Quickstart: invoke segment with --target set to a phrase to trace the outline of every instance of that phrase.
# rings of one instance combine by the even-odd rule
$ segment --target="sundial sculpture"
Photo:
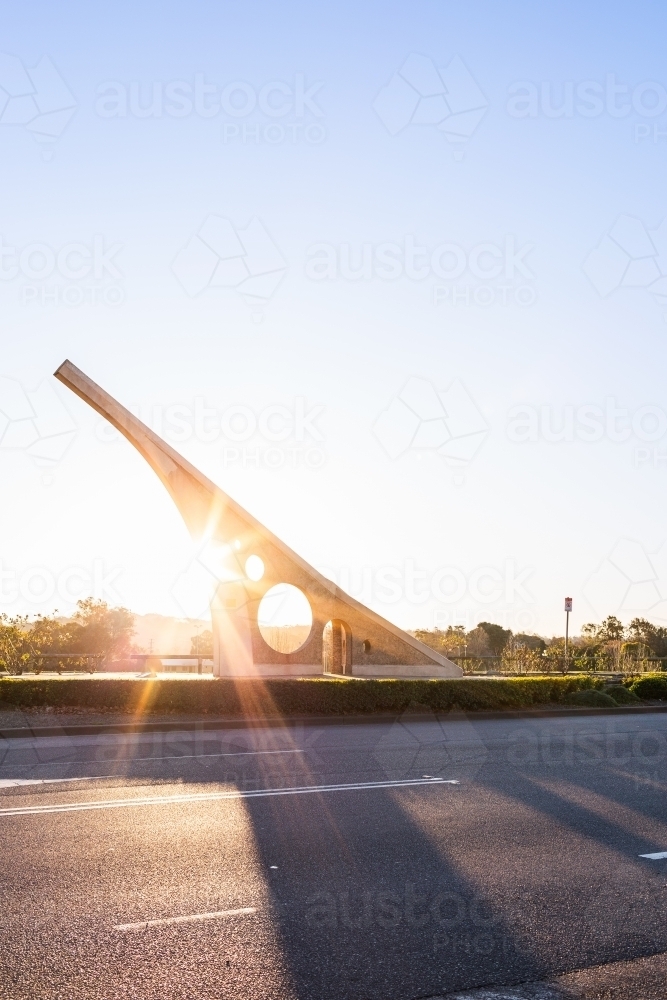
[[[461,668],[352,598],[312,567],[137,418],[67,360],[53,374],[106,419],[139,451],[170,493],[193,539],[222,553],[222,566],[211,605],[214,646],[214,674],[221,676],[298,676],[328,673],[370,677],[456,677],[462,674]],[[258,609],[264,595],[278,584],[288,584],[299,589],[309,601],[313,622],[307,637],[302,632],[299,647],[288,653],[269,645],[258,622]]]

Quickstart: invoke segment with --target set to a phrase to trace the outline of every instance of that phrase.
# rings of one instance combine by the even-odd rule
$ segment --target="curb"
[[[115,723],[91,725],[73,725],[0,729],[0,740],[28,738],[68,737],[111,734],[128,735],[156,732],[201,732],[225,729],[254,729],[259,728],[309,726],[348,725],[393,723],[404,717],[404,712],[399,715],[392,713],[381,713],[365,715],[325,716],[304,716],[252,718],[222,718],[182,722],[165,722]],[[667,705],[646,705],[642,706],[620,706],[616,708],[556,708],[458,712],[438,713],[410,713],[410,721],[424,721],[469,719],[492,720],[538,718],[561,718],[591,716],[612,716],[667,713]]]

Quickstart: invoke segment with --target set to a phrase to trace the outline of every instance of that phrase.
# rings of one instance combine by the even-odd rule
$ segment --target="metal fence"
[[[618,669],[610,669],[583,667],[574,661],[579,658],[574,654],[569,655],[566,664],[564,656],[552,659],[544,657],[544,665],[540,670],[521,671],[520,660],[517,658],[517,667],[513,668],[512,659],[495,654],[473,656],[465,654],[450,654],[443,650],[443,655],[460,665],[466,675],[506,676],[525,675],[539,676],[548,673],[593,673],[599,677],[619,677],[629,674],[667,670],[667,657],[648,657],[641,660],[626,660]]]
[[[127,670],[126,663],[133,660],[139,672],[153,674],[157,672],[184,672],[202,674],[212,672],[213,660],[211,656],[179,653],[169,654],[142,653],[129,655],[122,661],[107,660],[106,654],[83,652],[52,652],[48,653],[36,653],[18,670],[9,672],[20,675],[27,673],[41,674],[46,671],[61,674],[65,672],[82,672],[90,674],[120,670]]]

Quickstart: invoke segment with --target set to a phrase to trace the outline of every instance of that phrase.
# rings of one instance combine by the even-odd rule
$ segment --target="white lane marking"
[[[287,736],[284,731],[273,733],[266,737],[256,731],[221,729],[223,730],[159,731],[144,733],[99,733],[86,736],[12,737],[8,738],[0,737],[0,745],[12,752],[43,748],[50,749],[129,746],[138,748],[158,743],[167,749],[171,746],[187,746],[196,743],[220,745],[246,743],[256,749],[269,748],[271,743],[289,743],[294,747],[303,733],[296,732],[294,737]]]
[[[0,779],[0,788],[6,788],[30,785],[39,785],[77,781],[96,780],[96,776],[87,776],[83,777],[75,777],[48,779]]]
[[[458,780],[432,779],[423,779],[308,786],[243,791],[239,790],[223,792],[200,793],[111,800],[100,800],[76,803],[27,806],[0,809],[0,816],[30,815],[84,811],[137,806],[143,806],[215,801],[235,799],[360,790],[385,789],[419,786],[429,786],[437,784],[459,785]]]
[[[639,857],[652,860],[658,860],[667,858],[667,851],[662,852],[652,853],[639,855]]]
[[[119,931],[140,931],[152,927],[222,918],[227,917],[241,915],[253,914],[257,912],[256,908],[252,907],[246,907],[235,909],[207,912],[182,916],[155,919],[133,923],[114,925],[113,929]]]
[[[73,761],[61,760],[41,762],[26,764],[16,764],[8,765],[14,768],[38,768],[54,766],[77,766],[84,767],[96,764],[106,764],[110,765],[139,762],[190,759],[250,755],[261,755],[306,753],[310,751],[302,749],[291,749],[285,750],[243,751],[209,754],[205,753],[195,754],[186,754],[144,757],[117,757],[99,761]],[[0,787],[4,787],[1,780]]]
[[[281,754],[304,753],[309,752],[303,749],[283,749],[279,750],[243,751],[212,753],[186,754],[144,757],[144,758],[137,757],[117,758],[99,763],[119,763],[139,761],[155,761],[189,759],[196,759],[200,757],[218,757],[252,755],[266,755]],[[85,763],[83,762],[71,762],[74,763]]]

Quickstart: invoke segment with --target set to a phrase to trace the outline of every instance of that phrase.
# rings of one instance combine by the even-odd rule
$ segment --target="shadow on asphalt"
[[[666,838],[639,831],[644,819],[647,829],[655,823],[665,824],[664,791],[658,785],[649,796],[639,757],[624,762],[631,770],[621,771],[614,760],[599,759],[588,768],[565,754],[558,759],[531,761],[525,766],[516,763],[503,775],[478,775],[477,784],[495,796],[501,795],[518,807],[537,814],[552,830],[563,829],[572,853],[568,858],[558,857],[558,846],[545,841],[545,895],[551,900],[545,935],[538,926],[532,941],[535,957],[541,952],[545,957],[540,977],[548,978],[550,973],[661,953],[667,949],[667,929],[664,923],[664,898],[667,863],[646,862],[638,855],[666,850]],[[548,870],[552,859],[568,873],[576,893],[574,906],[565,886],[550,886]],[[599,857],[599,867],[590,863],[590,853]],[[572,731],[558,734],[571,742]],[[557,926],[563,928],[560,935],[553,933]],[[640,773],[631,773],[636,765]]]
[[[410,813],[431,796],[443,805],[443,820],[456,805],[457,787],[442,787],[298,796],[287,799],[248,799],[245,803],[268,879],[277,933],[298,998],[325,1000],[426,997],[486,983],[517,982],[536,979],[544,966],[534,957],[530,939],[520,940],[501,910],[439,850]],[[452,756],[436,730],[415,748],[415,728],[408,723],[387,738],[378,732],[378,742],[368,753],[369,778],[421,778],[428,767],[428,774],[451,778]],[[284,784],[316,784],[327,779],[310,765],[314,757],[285,761]],[[265,782],[276,782],[275,761],[259,763]],[[470,758],[457,763],[470,769]]]
[[[287,806],[275,800],[248,800],[247,809],[255,830],[258,850],[270,874],[269,884],[281,944],[300,998],[388,997],[428,997],[487,984],[536,982],[571,969],[666,951],[667,929],[664,924],[664,878],[637,855],[665,849],[666,843],[633,833],[615,816],[628,807],[648,819],[664,821],[664,809],[657,796],[645,797],[635,775],[618,773],[615,759],[602,759],[589,769],[557,756],[548,764],[539,760],[536,772],[515,763],[502,773],[475,766],[468,785],[505,797],[511,826],[512,801],[545,821],[544,870],[537,873],[537,885],[527,880],[526,900],[507,870],[505,898],[489,892],[483,881],[467,877],[446,850],[438,849],[410,813],[418,816],[420,797],[458,795],[444,788],[293,798]],[[549,829],[561,829],[571,850],[586,844],[588,859],[568,858],[549,842]],[[578,801],[541,782],[545,778],[578,790]],[[589,857],[598,847],[605,860],[597,871]],[[414,776],[419,776],[425,758],[411,759]],[[443,822],[447,822],[452,800],[443,798]],[[596,810],[586,806],[586,797],[595,797]],[[609,871],[609,852],[616,855]]]
[[[480,747],[461,757],[436,734],[428,737],[408,720],[388,741],[378,730],[377,744],[368,748],[368,779],[381,781],[394,776],[420,778],[425,773],[462,778],[462,785],[301,795],[244,799],[272,906],[272,921],[299,1000],[338,1000],[381,997],[385,1000],[435,997],[488,984],[528,983],[551,978],[556,972],[667,950],[664,908],[656,892],[656,873],[636,855],[665,849],[665,843],[632,835],[613,814],[628,806],[648,819],[665,822],[657,796],[647,797],[633,775],[620,773],[615,759],[599,759],[593,767],[582,767],[551,745],[552,758],[507,759]],[[516,829],[518,808],[534,815],[550,830],[565,830],[570,847],[598,845],[601,852],[616,852],[618,860],[611,879],[608,867],[582,868],[578,856],[564,857],[545,833],[542,867],[523,896],[522,873],[513,879],[510,869],[487,883],[478,871],[468,877],[447,849],[447,830],[478,829],[461,818],[462,808],[480,809],[480,792],[511,808],[491,817],[491,829],[479,833],[490,845],[489,858],[504,835]],[[160,779],[172,786],[177,780],[204,789],[223,784],[245,791],[265,787],[311,785],[358,778],[331,777],[317,753],[245,757],[253,734],[247,731],[203,735],[192,764],[181,776]],[[164,767],[164,756],[156,762],[120,759],[108,749],[94,762],[115,764],[125,780],[153,779],[152,768]],[[438,848],[421,823],[424,812],[441,810],[444,832]],[[146,757],[169,748],[170,734],[158,734],[146,747]],[[64,745],[61,759],[72,762],[73,747]],[[597,811],[586,806],[586,796],[596,797]],[[492,995],[523,995],[497,987]],[[608,802],[609,814],[600,815],[600,800]],[[359,747],[348,750],[358,767]],[[286,749],[293,736],[284,731]],[[578,790],[579,801],[572,801],[572,789]],[[568,741],[568,729],[558,731]]]

